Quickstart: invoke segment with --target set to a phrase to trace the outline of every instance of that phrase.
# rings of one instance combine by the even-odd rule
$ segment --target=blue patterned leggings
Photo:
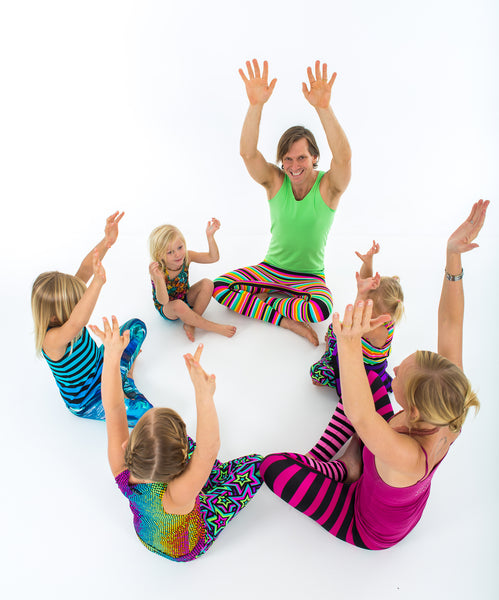
[[[147,332],[145,324],[140,319],[130,319],[119,328],[122,335],[125,330],[130,330],[130,342],[123,352],[120,363],[123,390],[125,395],[125,403],[129,427],[134,427],[142,415],[153,406],[148,401],[139,391],[135,385],[134,380],[128,377],[128,373],[139,352]],[[93,395],[80,405],[67,403],[67,408],[77,416],[97,420],[105,420],[105,415],[101,397],[101,387],[100,376],[102,372],[104,347],[102,344],[98,349],[99,353],[97,367],[99,375],[99,381],[93,390]]]

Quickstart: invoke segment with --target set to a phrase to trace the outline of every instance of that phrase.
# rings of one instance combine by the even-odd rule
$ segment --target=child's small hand
[[[130,333],[128,329],[121,336],[117,319],[113,314],[112,321],[112,330],[107,318],[103,317],[103,331],[94,325],[89,325],[92,332],[100,338],[104,345],[105,353],[109,356],[121,357],[122,353],[129,343],[130,337]]]
[[[372,319],[373,301],[369,299],[366,301],[358,301],[355,306],[351,304],[346,306],[343,322],[340,321],[339,313],[334,313],[332,320],[333,330],[337,339],[339,344],[351,342],[360,342],[360,338],[367,333],[375,329],[390,319],[390,314],[384,314]]]
[[[105,237],[106,247],[109,249],[116,241],[118,237],[118,224],[124,215],[124,212],[117,211],[106,219],[105,233]]]
[[[152,278],[155,279],[159,279],[163,278],[163,274],[160,267],[158,262],[151,262],[149,266],[149,272]]]
[[[379,252],[380,248],[380,245],[373,240],[373,244],[371,248],[364,254],[359,253],[361,252],[356,251],[355,254],[363,261],[361,262],[367,263],[372,260],[372,257]]]
[[[184,355],[185,363],[196,392],[206,393],[211,396],[215,393],[216,385],[216,380],[215,375],[209,375],[204,371],[199,362],[202,353],[203,345],[200,343],[194,355],[188,354]]]
[[[99,257],[99,253],[96,248],[93,253],[93,259],[92,263],[93,269],[93,274],[94,280],[98,282],[102,285],[106,282],[106,273],[101,261]]]
[[[221,225],[219,220],[215,218],[213,218],[208,222],[206,230],[206,235],[209,237],[213,236],[217,230],[219,230]]]
[[[365,297],[369,292],[378,288],[380,284],[381,275],[377,272],[374,277],[370,277],[363,279],[361,278],[359,273],[356,271],[356,277],[358,294]]]

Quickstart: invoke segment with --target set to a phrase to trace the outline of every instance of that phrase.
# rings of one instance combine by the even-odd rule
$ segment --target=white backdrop
[[[0,191],[5,211],[1,238],[4,388],[2,403],[4,426],[0,442],[4,475],[1,498],[3,525],[0,587],[11,598],[66,598],[200,595],[207,599],[369,596],[373,598],[497,597],[498,521],[497,433],[498,411],[493,379],[497,317],[498,148],[497,5],[493,0],[417,2],[370,1],[238,2],[31,1],[1,3]],[[263,488],[205,556],[187,565],[174,564],[145,550],[135,537],[127,504],[114,483],[107,466],[104,424],[75,418],[65,409],[47,366],[34,353],[29,297],[37,273],[53,269],[74,273],[85,253],[100,239],[107,214],[125,209],[118,242],[105,259],[108,279],[91,322],[115,312],[121,321],[135,315],[144,319],[150,331],[135,373],[138,386],[155,405],[172,406],[183,415],[192,434],[196,429],[193,397],[181,356],[192,349],[180,326],[162,321],[151,304],[146,239],[154,226],[171,221],[184,232],[190,249],[203,250],[205,222],[214,215],[223,222],[218,238],[222,259],[215,265],[192,267],[191,281],[262,260],[267,246],[269,221],[264,190],[250,179],[238,154],[238,137],[248,102],[237,69],[252,57],[269,60],[271,77],[278,77],[277,87],[263,114],[260,148],[272,160],[280,133],[294,123],[314,130],[322,153],[320,167],[327,169],[330,157],[319,119],[300,93],[307,67],[320,58],[338,73],[331,102],[353,149],[353,177],[336,216],[327,249],[326,275],[339,310],[355,296],[356,249],[366,250],[374,237],[383,247],[376,267],[383,273],[400,275],[406,296],[406,318],[396,332],[390,367],[417,348],[436,349],[436,313],[447,235],[466,217],[472,202],[481,197],[493,200],[478,249],[464,259],[466,296],[465,367],[483,402],[479,416],[470,420],[434,479],[431,498],[418,528],[395,548],[378,553],[362,551],[333,538]],[[283,330],[242,318],[211,302],[206,316],[239,327],[232,340],[200,332],[206,369],[217,374],[217,395],[222,437],[221,459],[252,452],[306,451],[316,442],[334,409],[335,396],[310,384],[307,369],[324,351]],[[322,340],[326,323],[315,326]]]

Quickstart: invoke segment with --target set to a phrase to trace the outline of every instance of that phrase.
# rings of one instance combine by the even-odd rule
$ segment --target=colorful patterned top
[[[379,348],[371,344],[368,340],[363,337],[361,339],[362,344],[363,360],[365,364],[374,365],[383,363],[388,357],[391,351],[391,344],[393,339],[395,324],[393,320],[389,320],[383,324],[387,330],[388,335],[384,344]],[[336,338],[332,328],[332,323],[328,329],[327,333],[328,345],[331,339],[332,344],[336,345]]]
[[[182,562],[191,560],[204,552],[209,544],[206,534],[204,520],[201,510],[199,495],[196,499],[194,509],[187,515],[173,515],[165,512],[162,503],[162,499],[168,484],[164,483],[149,483],[131,484],[129,480],[130,474],[128,470],[124,470],[115,479],[122,493],[128,498],[134,518],[134,528],[140,540],[149,550],[172,560]],[[189,437],[189,457],[192,453],[195,446]]]
[[[53,374],[60,391],[61,395],[66,403],[72,405],[78,405],[86,398],[93,395],[94,391],[100,384],[102,369],[102,354],[97,345],[90,335],[86,327],[84,327],[80,336],[76,338],[68,345],[62,358],[57,361],[51,360],[42,349],[42,354],[46,360]]]
[[[172,279],[169,279],[167,267],[161,267],[164,275],[167,291],[169,296],[169,300],[177,300],[175,299],[185,300],[189,287],[189,266],[184,260],[180,273]],[[160,310],[163,305],[157,299],[155,286],[153,281],[151,280],[153,291],[153,298],[154,304],[157,310]]]

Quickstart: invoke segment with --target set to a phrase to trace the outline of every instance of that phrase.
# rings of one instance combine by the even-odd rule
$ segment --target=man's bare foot
[[[311,326],[305,323],[301,322],[294,321],[284,316],[280,323],[280,326],[293,332],[309,340],[314,346],[318,346],[319,344],[318,336]]]
[[[191,342],[195,341],[195,327],[184,323],[183,327],[188,338]]]
[[[217,324],[217,327],[213,330],[217,333],[224,336],[229,338],[233,337],[236,332],[236,327],[234,326],[229,325]]]

